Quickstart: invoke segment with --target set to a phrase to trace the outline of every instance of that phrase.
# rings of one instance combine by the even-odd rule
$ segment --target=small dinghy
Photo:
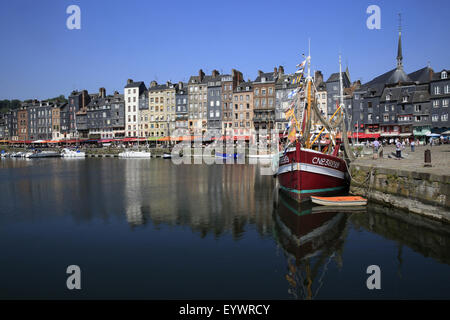
[[[363,206],[367,205],[367,199],[363,198],[359,196],[347,196],[327,197],[323,197],[311,196],[311,201],[316,204],[327,206]]]

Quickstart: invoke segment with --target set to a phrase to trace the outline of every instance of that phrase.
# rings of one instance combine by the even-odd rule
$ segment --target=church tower
[[[402,70],[403,68],[402,60],[403,60],[402,52],[401,37],[401,15],[399,12],[399,35],[398,44],[397,61],[397,69]]]

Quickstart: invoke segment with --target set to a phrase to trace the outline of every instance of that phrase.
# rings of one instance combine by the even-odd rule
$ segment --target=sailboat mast
[[[341,55],[339,55],[339,71],[340,89],[340,105],[343,106],[343,89],[342,72],[341,59]]]
[[[310,138],[311,118],[311,90],[312,82],[311,84],[312,78],[311,80],[310,63],[311,58],[310,53],[310,40],[309,38],[308,46],[307,67],[307,77],[306,79],[308,87],[307,100],[307,106],[306,121],[308,122],[307,127],[305,138],[306,147],[309,148],[311,147]]]

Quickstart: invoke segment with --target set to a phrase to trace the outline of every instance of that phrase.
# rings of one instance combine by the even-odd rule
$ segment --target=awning
[[[401,137],[405,137],[410,136],[413,134],[411,133],[400,133],[399,136]]]
[[[381,135],[383,137],[395,137],[399,135],[399,133],[397,132],[382,132]]]

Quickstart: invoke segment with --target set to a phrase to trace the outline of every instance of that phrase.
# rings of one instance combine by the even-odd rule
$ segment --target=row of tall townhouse
[[[125,122],[124,113],[125,109],[123,95],[116,92],[111,96],[106,96],[106,92],[104,88],[100,88],[99,94],[88,94],[87,90],[79,91],[73,91],[69,96],[67,103],[57,103],[49,101],[42,101],[34,100],[22,104],[20,108],[2,115],[0,123],[0,137],[18,141],[53,140],[84,138],[96,138],[94,139],[124,137]]]
[[[98,93],[90,94],[85,90],[72,92],[68,98],[68,103],[62,104],[33,100],[0,116],[0,138],[15,140],[102,138],[143,137],[156,140],[171,135],[175,129],[186,129],[192,133],[215,129],[226,135],[231,129],[236,135],[247,135],[254,129],[272,129],[283,131],[287,125],[284,111],[292,102],[289,93],[299,85],[291,83],[296,74],[286,74],[282,65],[270,72],[258,71],[256,79],[245,81],[241,72],[232,68],[231,74],[220,74],[216,69],[206,76],[201,68],[197,75],[192,75],[187,82],[159,84],[153,80],[147,88],[143,81],[127,80],[123,95],[117,92],[107,97],[105,88],[100,88]],[[363,84],[359,81],[351,82],[348,68],[342,73],[332,73],[326,81],[319,70],[314,73],[315,94],[313,98],[324,116],[331,117],[340,103],[342,82],[342,96],[346,112],[347,126],[352,132],[375,133],[383,137],[425,137],[429,133],[441,133],[450,130],[448,115],[450,96],[450,81],[447,68],[436,73],[429,66],[407,74],[403,68],[403,55],[401,43],[401,33],[399,33],[396,63],[395,68]],[[297,95],[297,105],[304,103],[305,98],[304,93]],[[298,120],[302,119],[302,114],[297,114]]]

